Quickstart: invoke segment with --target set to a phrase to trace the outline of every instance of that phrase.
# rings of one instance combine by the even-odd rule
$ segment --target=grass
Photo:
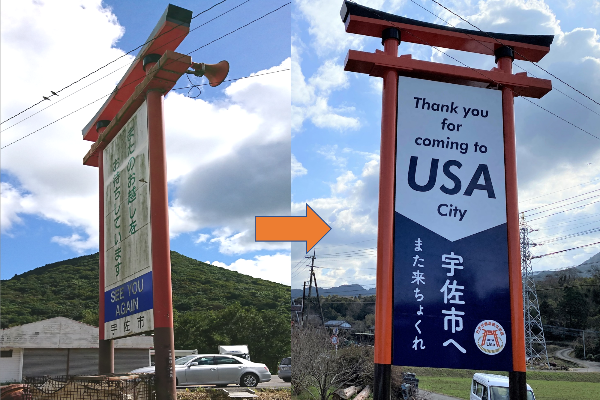
[[[596,383],[600,383],[600,373],[590,372],[545,371],[544,371],[527,371],[527,380],[554,381],[585,382]],[[418,378],[425,377],[446,377],[465,378],[472,379],[473,374],[477,372],[482,372],[508,376],[508,372],[494,371],[482,371],[476,370],[432,368],[418,367],[402,367],[403,372],[412,372],[416,374]]]
[[[566,381],[528,380],[529,385],[533,388],[537,400],[600,400],[600,384],[589,382]],[[466,378],[444,377],[420,377],[419,387],[422,389],[455,397],[462,399],[469,400],[469,390],[472,379]]]
[[[471,379],[467,378],[445,377],[423,377],[419,376],[419,389],[423,389],[429,391],[459,398],[469,400],[469,394]]]
[[[533,389],[537,400],[600,400],[600,373],[556,372],[532,371],[527,373],[527,382]],[[423,368],[406,367],[402,370],[416,373],[419,380],[419,388],[426,390],[468,400],[471,381],[473,373],[482,371]],[[491,372],[500,375],[507,375],[507,372]]]

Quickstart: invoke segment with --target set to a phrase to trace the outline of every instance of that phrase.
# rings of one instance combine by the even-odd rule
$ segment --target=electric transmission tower
[[[529,248],[536,245],[530,241],[529,233],[533,231],[528,225],[522,213],[520,224],[521,257],[522,271],[523,298],[524,312],[525,338],[525,346],[527,361],[532,364],[544,364],[549,366],[547,351],[543,328],[536,290],[531,263],[532,256]]]

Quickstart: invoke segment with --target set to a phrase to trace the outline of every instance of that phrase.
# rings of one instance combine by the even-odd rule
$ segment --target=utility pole
[[[304,258],[310,258],[311,260],[310,270],[309,293],[308,298],[309,296],[309,302],[310,302],[312,283],[312,282],[314,278],[315,285],[315,289],[320,312],[321,320],[324,327],[324,320],[323,311],[321,306],[317,283],[316,276],[313,269],[317,267],[314,265],[314,261],[316,258],[316,253],[314,250],[312,256],[307,256]],[[307,310],[307,315],[311,314]],[[308,304],[307,307],[311,307]]]
[[[520,223],[521,257],[523,289],[524,322],[525,330],[525,346],[526,356],[530,363],[537,362],[549,366],[545,339],[541,317],[531,263],[532,256],[529,249],[537,244],[530,242],[529,233],[535,231],[529,227],[522,212]]]
[[[301,326],[305,325],[304,324],[305,316],[304,317],[305,312],[306,300],[306,281],[304,281],[303,284],[303,288],[302,307],[301,322]]]

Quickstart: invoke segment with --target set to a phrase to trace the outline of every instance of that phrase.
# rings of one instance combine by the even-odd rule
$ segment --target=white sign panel
[[[147,109],[145,101],[116,136],[103,151],[104,205],[105,218],[104,227],[105,259],[105,300],[105,340],[136,334],[154,329],[153,321],[151,243]]]
[[[501,91],[403,77],[399,77],[396,183],[396,198],[395,211],[451,241],[455,241],[506,222],[506,211]]]
[[[394,225],[394,289],[393,364],[441,368],[512,370],[512,343],[507,334],[511,326],[503,131],[501,91],[400,77],[398,91],[396,190]]]

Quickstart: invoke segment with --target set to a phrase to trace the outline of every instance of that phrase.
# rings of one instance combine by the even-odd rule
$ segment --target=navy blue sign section
[[[113,321],[125,317],[153,309],[152,271],[130,280],[119,286],[105,292],[105,322]]]
[[[452,242],[395,212],[394,288],[393,365],[402,365],[447,368],[497,370],[512,371],[512,355],[510,335],[511,326],[506,224],[500,225],[477,234]]]

